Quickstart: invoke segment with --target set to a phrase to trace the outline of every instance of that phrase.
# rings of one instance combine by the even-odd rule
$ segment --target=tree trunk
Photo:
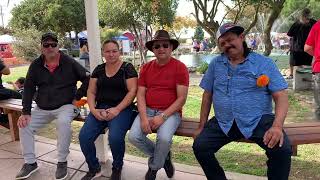
[[[144,48],[142,42],[142,40],[140,34],[139,34],[137,29],[135,25],[133,23],[132,25],[132,30],[134,33],[136,37],[136,44],[139,51],[140,57],[140,63],[138,64],[142,65],[145,64],[146,60],[146,58],[144,54]]]
[[[273,24],[275,21],[279,16],[283,7],[285,0],[276,0],[274,4],[273,4],[271,8],[271,12],[264,30],[264,38],[265,50],[263,54],[266,56],[269,56],[273,48],[270,36],[270,34]]]

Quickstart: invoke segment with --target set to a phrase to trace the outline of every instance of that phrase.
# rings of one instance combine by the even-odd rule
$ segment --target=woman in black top
[[[82,179],[91,179],[95,177],[101,176],[101,167],[96,156],[96,151],[94,142],[107,126],[109,129],[109,142],[113,158],[111,180],[121,179],[121,171],[123,164],[123,160],[125,149],[125,143],[124,139],[127,131],[130,129],[133,119],[131,118],[132,112],[131,105],[136,95],[137,87],[137,73],[132,64],[121,61],[120,58],[119,46],[117,42],[112,40],[108,40],[103,43],[103,55],[106,62],[96,67],[93,72],[91,77],[87,94],[87,99],[90,110],[90,112],[80,132],[79,137],[81,149],[88,163],[89,171]]]

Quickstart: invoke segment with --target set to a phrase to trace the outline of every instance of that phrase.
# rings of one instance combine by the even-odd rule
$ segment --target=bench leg
[[[105,163],[108,161],[108,155],[110,148],[109,149],[108,134],[106,130],[106,133],[99,135],[99,136],[96,140],[95,142],[97,158],[98,158],[100,162]]]
[[[19,129],[17,125],[17,123],[18,119],[21,114],[20,112],[13,111],[9,113],[8,114],[8,118],[9,122],[10,130],[11,137],[13,141],[18,141],[19,139]]]
[[[292,156],[297,156],[297,149],[298,151],[297,145],[293,145],[291,146],[292,152]]]

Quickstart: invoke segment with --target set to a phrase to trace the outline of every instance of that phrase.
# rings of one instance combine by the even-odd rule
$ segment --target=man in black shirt
[[[30,66],[25,81],[23,99],[22,103],[23,107],[22,114],[18,121],[18,125],[20,132],[20,140],[25,163],[19,173],[17,174],[16,179],[23,179],[27,178],[38,169],[36,161],[34,139],[34,135],[38,129],[49,123],[55,119],[56,121],[58,141],[57,139],[58,163],[56,173],[56,179],[65,179],[67,176],[67,157],[69,153],[69,147],[72,133],[71,124],[73,118],[77,115],[77,111],[74,105],[75,101],[79,99],[86,94],[89,77],[86,73],[86,69],[79,64],[72,58],[59,51],[57,36],[53,33],[49,32],[42,35],[41,42],[41,47],[42,55],[33,61]],[[37,90],[35,100],[37,105],[31,110],[32,101]],[[79,80],[83,83],[78,90],[76,85]]]
[[[311,16],[311,11],[307,8],[305,8],[301,13],[300,19],[293,24],[290,28],[287,34],[291,39],[290,40],[290,74],[287,79],[292,79],[293,77],[293,67],[296,66],[308,65],[310,66],[312,62],[312,56],[311,56],[305,52],[304,51],[304,45],[310,31],[312,27],[316,22],[316,20],[312,19]]]

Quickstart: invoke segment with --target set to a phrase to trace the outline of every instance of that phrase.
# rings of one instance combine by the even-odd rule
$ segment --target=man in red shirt
[[[315,110],[315,115],[318,120],[320,120],[320,72],[320,20],[318,20],[317,23],[315,23],[310,32],[307,39],[304,47],[304,51],[313,56],[314,56],[314,61],[312,67],[314,83],[314,96],[316,105]]]
[[[163,30],[156,31],[156,33],[152,41],[146,42],[146,47],[155,54],[156,58],[143,66],[140,72],[138,83],[138,88],[137,97],[139,113],[132,126],[129,135],[129,141],[138,148],[150,157],[148,162],[149,168],[145,176],[145,180],[154,180],[156,177],[157,171],[163,167],[166,173],[169,178],[173,177],[174,173],[174,168],[171,159],[170,146],[171,148],[172,138],[181,121],[181,112],[182,108],[185,103],[187,95],[189,83],[189,75],[186,66],[178,60],[172,57],[172,51],[178,47],[179,43],[176,39],[171,39],[167,31]],[[146,137],[150,133],[157,131],[157,139],[155,143]]]

